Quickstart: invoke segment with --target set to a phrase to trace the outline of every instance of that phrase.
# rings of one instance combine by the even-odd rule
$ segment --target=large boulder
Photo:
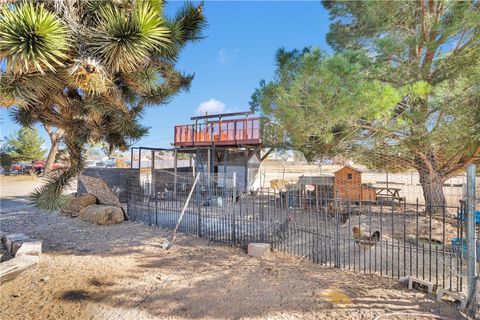
[[[79,218],[83,220],[101,225],[106,225],[119,223],[124,221],[124,214],[122,208],[115,206],[99,205],[91,205],[84,208],[80,211]]]
[[[116,206],[120,207],[121,204],[117,196],[107,184],[105,181],[100,178],[81,175],[79,179],[85,187],[88,193],[92,194],[96,196],[99,204],[104,205],[112,206]]]
[[[86,207],[97,203],[97,198],[95,195],[91,194],[86,194],[76,197],[72,197],[69,202],[65,207],[61,209],[61,213],[68,215],[72,217],[77,217],[82,209]]]
[[[121,204],[117,196],[107,184],[105,181],[100,178],[81,175],[79,179],[84,186],[88,193],[90,193],[96,196],[98,203],[102,205],[113,206],[121,207]],[[121,209],[123,213],[125,220],[129,220],[127,215],[126,212]]]

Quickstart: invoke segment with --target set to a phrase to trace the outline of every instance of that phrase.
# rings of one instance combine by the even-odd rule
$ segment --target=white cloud
[[[236,58],[237,55],[240,51],[240,49],[236,48],[234,50],[230,50],[226,48],[221,48],[218,53],[217,57],[217,61],[223,64],[228,62],[231,61]]]
[[[228,61],[228,57],[226,48],[222,48],[218,53],[217,60],[221,63],[226,63]]]
[[[206,113],[211,114],[215,114],[224,112],[226,108],[225,104],[222,102],[213,98],[212,98],[200,104],[197,109],[197,114],[199,114],[203,115]]]

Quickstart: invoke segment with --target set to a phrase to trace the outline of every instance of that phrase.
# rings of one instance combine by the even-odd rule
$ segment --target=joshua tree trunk
[[[51,127],[46,125],[45,129],[49,135],[51,143],[51,147],[48,154],[47,159],[45,166],[45,173],[47,173],[52,170],[58,150],[59,145],[63,134],[63,131],[60,129],[55,130],[57,131],[52,131]]]
[[[55,159],[58,152],[58,148],[59,142],[57,138],[52,138],[51,136],[51,147],[48,154],[45,166],[45,173],[47,173],[52,170]]]

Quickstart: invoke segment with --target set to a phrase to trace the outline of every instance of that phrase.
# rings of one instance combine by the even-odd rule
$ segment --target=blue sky
[[[188,47],[182,53],[176,68],[189,73],[194,72],[195,76],[190,92],[178,95],[168,105],[147,109],[141,122],[151,128],[148,136],[143,138],[136,146],[167,147],[173,142],[173,125],[190,123],[190,117],[197,114],[199,107],[210,110],[237,111],[248,110],[251,95],[261,79],[271,80],[275,67],[274,56],[276,51],[280,46],[289,49],[317,46],[328,52],[332,51],[326,43],[325,37],[329,24],[327,12],[318,1],[298,2],[276,2],[272,1],[256,2],[206,1],[204,11],[209,24],[205,32],[206,39]],[[1,118],[1,138],[19,129],[10,119],[7,111],[2,108],[0,112]],[[184,2],[170,1],[166,6],[166,13],[172,15]],[[38,130],[48,143],[48,137],[42,128]]]

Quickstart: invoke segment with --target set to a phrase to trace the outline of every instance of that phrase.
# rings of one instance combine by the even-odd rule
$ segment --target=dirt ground
[[[38,270],[28,270],[12,281],[0,284],[0,319],[119,319],[126,320],[149,319],[401,319],[464,319],[452,302],[435,303],[433,296],[419,291],[409,291],[395,279],[385,278],[324,267],[276,252],[266,259],[249,258],[242,249],[213,243],[191,236],[181,236],[171,250],[165,251],[160,246],[170,233],[166,230],[131,222],[110,226],[97,226],[77,219],[65,217],[57,213],[44,213],[29,207],[26,195],[42,182],[35,179],[0,177],[0,230],[7,233],[22,232],[33,238],[43,239],[43,253]],[[349,304],[333,303],[321,293],[328,288],[342,289],[353,301]]]

